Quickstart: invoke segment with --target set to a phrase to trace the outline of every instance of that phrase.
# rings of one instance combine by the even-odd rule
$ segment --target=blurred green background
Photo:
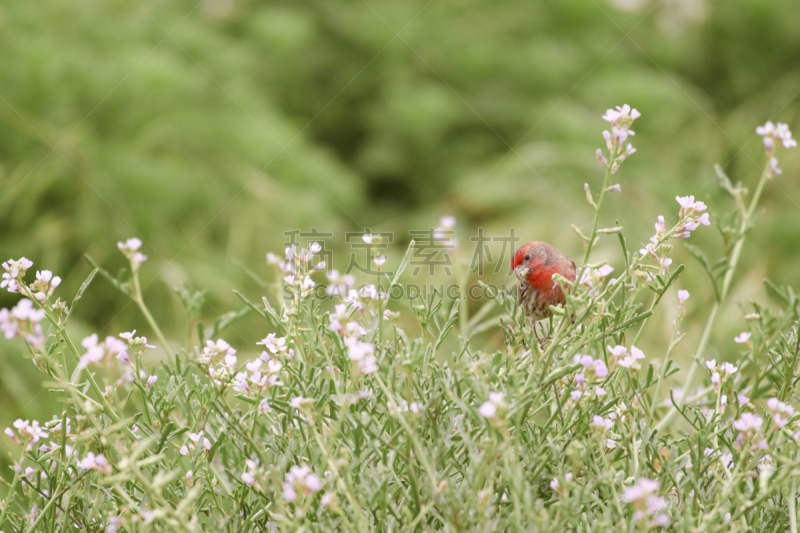
[[[577,259],[583,252],[570,224],[589,229],[592,213],[583,196],[584,181],[597,191],[603,175],[593,152],[602,145],[603,111],[626,102],[642,111],[633,141],[638,150],[615,177],[624,191],[607,202],[603,225],[624,224],[630,246],[647,241],[658,213],[676,219],[675,196],[692,194],[708,202],[712,216],[732,205],[719,188],[712,166],[719,162],[733,178],[754,186],[765,155],[753,128],[771,118],[800,129],[800,4],[795,0],[722,0],[398,1],[117,0],[2,2],[0,14],[0,256],[25,257],[65,278],[58,294],[70,298],[91,269],[82,257],[85,252],[114,273],[125,264],[115,242],[139,235],[149,259],[141,268],[146,300],[176,346],[186,344],[187,323],[173,288],[184,283],[209,290],[202,314],[209,320],[240,306],[231,289],[240,288],[256,302],[263,292],[239,264],[271,280],[264,253],[283,249],[283,231],[316,229],[333,233],[334,267],[345,269],[350,251],[343,234],[364,229],[395,234],[389,265],[401,257],[411,229],[428,229],[447,213],[457,216],[462,257],[471,255],[470,234],[507,235],[511,227],[525,240],[547,240]],[[762,298],[761,278],[796,286],[800,236],[800,156],[797,150],[780,154],[784,174],[766,188],[763,214],[746,247],[733,299]],[[18,343],[0,340],[0,427],[19,416],[45,419],[57,408],[42,390],[42,376],[22,357]],[[94,331],[106,336],[135,328],[153,338],[139,313],[99,278],[81,303],[72,326],[77,339]],[[687,338],[680,347],[684,361],[697,342],[711,293],[700,268],[679,242],[672,256],[689,266],[679,285],[692,291]],[[733,304],[719,322],[709,356],[723,359],[736,348],[731,339],[745,324]],[[678,300],[668,301],[655,317],[646,352],[655,359],[663,356],[662,336],[668,336]],[[267,333],[263,323],[248,318],[223,336],[245,354]],[[702,227],[690,239],[716,257],[722,242],[715,229]],[[595,258],[622,264],[616,237],[602,239]],[[12,307],[18,297],[2,292],[0,307]],[[497,330],[480,340],[488,347],[499,343]],[[495,280],[511,281],[506,268]]]

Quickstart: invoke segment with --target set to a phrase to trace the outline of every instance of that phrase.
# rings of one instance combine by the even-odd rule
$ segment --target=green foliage
[[[620,226],[608,232],[598,226],[612,176],[632,150],[610,140],[600,195],[587,197],[596,212],[577,281],[554,275],[567,297],[538,337],[514,294],[500,289],[474,317],[459,317],[466,307],[435,292],[408,301],[421,334],[402,328],[389,295],[415,254],[413,240],[394,275],[376,272],[376,285],[362,285],[327,312],[311,278],[323,270],[307,250],[286,249],[279,310],[264,297],[261,306],[237,291],[244,306],[207,323],[198,317],[202,292],[177,288],[189,320],[188,352],[166,338],[146,305],[139,276],[144,260],[136,238],[119,244],[129,266],[119,278],[96,266],[69,307],[53,294],[58,280],[38,273],[36,282],[26,282],[27,259],[5,263],[6,278],[25,298],[0,318],[6,336],[23,338],[31,361],[47,376],[50,397],[63,411],[50,422],[19,420],[6,433],[18,446],[8,493],[0,514],[0,526],[17,531],[59,531],[74,525],[90,531],[446,531],[665,531],[796,530],[798,446],[800,442],[800,418],[791,406],[798,394],[800,308],[794,290],[767,281],[768,290],[782,303],[777,309],[755,303],[743,307],[749,328],[735,340],[745,347],[728,362],[702,359],[709,337],[704,334],[682,392],[661,393],[665,381],[680,370],[671,357],[686,335],[682,330],[689,294],[682,291],[662,362],[637,348],[655,312],[685,273],[685,265],[671,266],[672,243],[709,223],[704,202],[682,197],[677,221],[669,227],[661,218],[649,245],[637,252],[628,251]],[[77,300],[96,287],[97,274],[130,299],[158,338],[165,356],[154,368],[147,363],[148,339],[129,333],[103,339],[89,335],[78,349],[66,328]],[[723,274],[717,274],[700,248],[691,250],[720,286],[706,328],[710,331],[726,298],[771,168],[768,162],[751,197],[729,188],[738,209],[739,229],[720,233],[732,241],[721,259]],[[260,328],[274,332],[240,355],[220,337],[248,314],[261,318]],[[626,258],[613,280],[608,267],[588,262],[600,238],[618,241]],[[485,351],[475,340],[475,332],[496,327],[500,321],[504,347]],[[373,258],[381,254],[382,235],[365,238]],[[712,384],[691,389],[698,367]],[[613,126],[627,128],[632,120],[624,113]]]

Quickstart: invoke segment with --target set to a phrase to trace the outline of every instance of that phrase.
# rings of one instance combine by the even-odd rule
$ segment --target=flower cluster
[[[681,207],[679,214],[681,224],[677,229],[674,238],[688,238],[691,232],[698,228],[701,225],[710,225],[708,212],[700,215],[701,212],[706,210],[707,206],[701,201],[695,201],[693,196],[688,196],[684,197],[676,196],[676,200]]]
[[[147,338],[142,336],[140,337],[134,337],[136,330],[119,334],[119,337],[127,342],[128,346],[137,357],[141,357],[143,355],[145,348],[155,348],[155,346],[147,344]],[[123,361],[129,364],[130,359],[128,357],[128,361]]]
[[[259,468],[259,464],[257,460],[247,459],[245,462],[248,471],[243,472],[241,475],[242,480],[248,485],[253,486],[260,490],[261,488],[257,481],[258,478],[262,476],[263,472],[261,468]]]
[[[379,299],[386,300],[386,293],[381,289],[379,290],[375,285],[369,284],[365,284],[356,289],[352,289],[343,297],[343,301],[363,313],[370,305],[378,301]]]
[[[353,316],[351,312],[352,308],[346,304],[336,304],[334,313],[329,314],[329,328],[332,332],[340,334],[344,336],[360,336],[366,333],[365,329],[355,320],[351,320]]]
[[[758,438],[764,420],[759,416],[755,414],[746,412],[741,414],[740,418],[732,423],[732,428],[740,432],[737,438],[737,444],[742,445],[750,439],[754,444],[753,449],[767,449],[767,441],[763,438]]]
[[[38,443],[41,438],[46,438],[50,435],[35,419],[32,423],[28,420],[17,419],[13,423],[15,430],[12,430],[10,427],[5,429],[5,434],[14,440],[17,444],[26,443],[28,449],[30,449],[34,443]]]
[[[265,338],[255,344],[265,346],[266,350],[260,355],[260,359],[266,362],[272,361],[272,356],[287,356],[291,359],[294,359],[294,350],[287,347],[286,337],[279,337],[274,333],[270,333]]]
[[[776,126],[771,121],[767,121],[764,125],[756,127],[756,133],[762,136],[767,155],[771,155],[776,143],[782,144],[784,148],[791,148],[797,146],[797,142],[792,138],[792,134],[787,124],[778,122]]]
[[[235,371],[235,366],[237,362],[237,357],[229,353],[224,356],[215,366],[209,365],[207,368],[207,375],[217,387],[224,388],[232,381]]]
[[[312,472],[308,466],[304,465],[302,466],[292,466],[286,474],[283,486],[283,498],[289,502],[294,502],[300,496],[308,496],[321,490],[322,486],[322,482],[318,476]]]
[[[19,292],[19,281],[24,277],[27,270],[33,266],[33,262],[26,258],[24,256],[18,260],[9,260],[1,264],[5,272],[2,276],[2,282],[0,282],[0,288],[7,288],[8,292],[15,293]]]
[[[103,362],[110,366],[111,358],[115,358],[125,363],[130,365],[131,361],[127,353],[128,344],[112,336],[107,336],[103,342],[99,342],[98,334],[93,334],[88,337],[84,338],[81,344],[87,351],[80,359],[78,365],[78,369],[86,368],[90,364],[98,365]]]
[[[104,454],[95,455],[93,452],[89,452],[86,457],[77,463],[79,467],[85,470],[94,470],[103,474],[110,475],[113,469],[104,455]]]
[[[228,356],[233,356],[237,352],[226,341],[220,338],[217,341],[207,340],[202,352],[197,354],[197,362],[204,365],[208,364],[214,360]]]
[[[121,241],[117,243],[118,248],[129,260],[133,269],[135,270],[139,268],[140,264],[147,260],[147,257],[138,251],[142,245],[141,239],[135,238],[130,238],[123,242]]]
[[[19,301],[17,305],[10,310],[4,308],[0,310],[0,327],[6,339],[11,339],[17,336],[24,338],[33,348],[38,350],[42,348],[44,344],[44,336],[43,329],[40,323],[45,317],[46,313],[44,309],[34,309],[34,303],[30,299],[24,298]]]
[[[209,439],[203,436],[203,431],[196,433],[188,433],[189,442],[181,447],[179,451],[181,455],[193,455],[200,443],[201,437],[203,449],[207,452],[211,450],[211,443]]]
[[[641,478],[633,485],[624,489],[621,499],[624,502],[632,504],[635,509],[633,519],[637,522],[647,518],[649,527],[653,527],[660,526],[665,527],[669,525],[670,519],[668,515],[662,512],[666,509],[667,503],[665,499],[657,494],[660,484],[658,481],[651,480],[647,478]]]
[[[359,371],[364,374],[370,374],[378,371],[377,360],[373,354],[374,350],[373,344],[360,341],[356,335],[349,337],[345,337],[344,342],[348,352],[348,358],[356,363]]]
[[[308,297],[311,293],[316,284],[312,279],[310,274],[323,270],[327,267],[325,261],[321,261],[316,265],[312,267],[311,262],[315,254],[321,251],[322,247],[318,243],[314,242],[310,244],[308,249],[303,248],[298,253],[297,246],[293,244],[285,249],[285,259],[280,265],[280,269],[286,274],[283,279],[291,291],[297,294],[302,298]]]
[[[621,163],[637,150],[629,143],[625,144],[629,136],[635,135],[635,132],[630,129],[634,120],[642,115],[634,108],[632,109],[627,103],[622,106],[618,106],[616,109],[608,109],[602,118],[611,124],[611,131],[603,131],[603,136],[612,161],[611,174],[615,173]],[[602,166],[606,166],[610,163],[603,154],[601,149],[598,149],[596,153],[598,160]]]
[[[650,256],[658,260],[662,272],[672,263],[672,259],[665,257],[669,247],[661,247],[668,238],[688,238],[695,229],[702,225],[710,226],[709,213],[700,214],[708,208],[702,201],[695,201],[694,196],[688,196],[684,197],[676,196],[676,201],[680,204],[679,222],[673,229],[667,230],[664,217],[659,215],[655,227],[655,234],[650,238],[650,242],[638,251],[643,256]]]
[[[581,278],[580,284],[587,286],[589,289],[593,289],[597,285],[602,284],[607,276],[615,269],[609,265],[604,265],[597,269],[585,269]]]
[[[43,301],[52,295],[54,291],[61,283],[61,278],[58,276],[54,276],[50,270],[36,271],[36,280],[30,285],[30,289],[34,296],[39,301]]]
[[[717,365],[716,360],[711,359],[705,362],[706,366],[711,373],[711,380],[716,394],[719,395],[721,386],[723,384],[734,374],[738,371],[738,367],[736,367],[730,363],[724,363]]]
[[[637,370],[641,368],[641,367],[637,361],[645,358],[644,352],[633,345],[630,348],[630,354],[628,354],[628,349],[624,346],[618,345],[613,347],[606,346],[610,353],[614,356],[616,364],[622,367]]]
[[[772,412],[773,420],[778,427],[783,428],[788,424],[790,418],[794,415],[794,411],[793,407],[781,401],[778,398],[774,397],[767,400],[767,406],[770,410]]]
[[[597,415],[593,415],[591,426],[593,427],[595,431],[601,439],[605,439],[606,434],[614,425],[614,420],[609,418],[605,418],[601,416]]]
[[[570,393],[570,399],[576,402],[588,392],[589,388],[587,381],[600,380],[608,376],[609,371],[605,363],[602,359],[594,359],[589,355],[576,355],[573,359],[573,363],[580,364],[584,367],[582,371],[574,375],[572,379],[577,388]],[[597,384],[593,391],[596,396],[600,397],[605,395],[606,391]]]
[[[234,390],[252,398],[256,393],[264,395],[271,386],[280,386],[284,383],[279,379],[281,371],[283,365],[279,362],[271,359],[266,362],[266,367],[262,369],[263,359],[258,359],[245,365],[246,371],[240,372],[236,374],[235,379]],[[269,409],[268,402],[265,406],[265,410]]]

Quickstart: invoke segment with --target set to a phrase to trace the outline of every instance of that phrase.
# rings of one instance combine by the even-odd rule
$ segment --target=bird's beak
[[[522,265],[518,265],[514,270],[516,277],[521,280],[523,278],[528,274],[530,270],[529,267]]]

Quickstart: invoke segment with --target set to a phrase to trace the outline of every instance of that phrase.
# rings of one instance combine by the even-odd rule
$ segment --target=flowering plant
[[[717,296],[682,390],[664,390],[668,379],[680,370],[672,359],[691,298],[686,290],[673,291],[686,267],[672,265],[671,248],[711,221],[707,206],[692,196],[677,196],[673,223],[659,215],[653,236],[635,252],[628,246],[622,227],[599,227],[605,196],[623,191],[609,179],[636,150],[629,141],[640,112],[627,105],[606,111],[605,150],[596,154],[606,173],[598,195],[586,184],[586,197],[596,214],[589,235],[575,227],[586,248],[575,283],[555,275],[569,295],[564,306],[555,309],[546,340],[538,342],[514,295],[500,292],[492,303],[502,320],[503,346],[490,351],[477,349],[472,337],[495,319],[482,312],[470,318],[463,302],[445,306],[439,296],[409,302],[422,335],[403,329],[388,299],[413,251],[414,242],[392,278],[380,270],[388,258],[371,247],[377,283],[356,289],[354,279],[329,271],[334,307],[324,310],[312,289],[325,264],[314,260],[320,245],[267,257],[281,272],[284,305],[276,310],[265,297],[259,305],[237,292],[244,306],[241,312],[262,318],[265,338],[237,351],[223,336],[232,321],[221,320],[197,330],[201,345],[190,351],[178,351],[149,313],[137,276],[147,260],[136,237],[117,244],[130,263],[129,279],[118,280],[96,265],[71,304],[54,295],[61,279],[43,270],[30,282],[25,275],[34,263],[26,258],[4,262],[2,288],[22,296],[14,308],[0,310],[0,327],[7,339],[21,339],[33,363],[46,375],[54,401],[62,403],[62,414],[47,422],[18,420],[4,432],[18,447],[8,493],[0,512],[0,527],[7,531],[63,531],[75,527],[92,531],[366,531],[375,530],[674,531],[797,530],[797,469],[800,426],[792,404],[798,394],[798,301],[791,289],[768,285],[783,305],[774,310],[754,304],[746,316],[750,328],[734,339],[742,349],[720,361],[702,359],[720,307],[725,305],[760,196],[768,181],[780,174],[776,152],[796,145],[786,124],[759,126],[766,150],[765,168],[747,206],[744,189],[717,172],[735,201],[739,231],[728,229],[726,255],[714,264],[695,249]],[[76,304],[98,274],[136,304],[157,345],[132,331],[74,342],[68,324]],[[675,298],[677,311],[670,341],[657,355],[640,349],[652,313],[667,298]],[[600,238],[617,238],[623,254],[622,265],[592,264],[592,250]],[[362,242],[374,248],[382,236],[367,234]],[[455,219],[444,217],[439,233],[454,227]],[[185,298],[189,313],[200,296]],[[457,349],[444,353],[447,337]],[[161,352],[160,366],[151,362]]]

